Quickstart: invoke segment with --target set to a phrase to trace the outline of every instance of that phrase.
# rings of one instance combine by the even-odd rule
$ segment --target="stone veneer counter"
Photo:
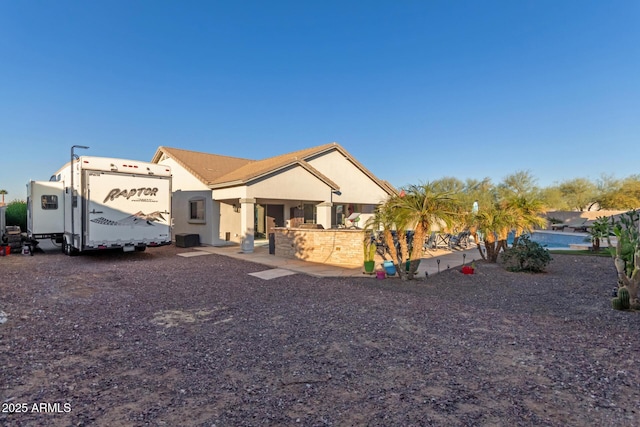
[[[281,228],[274,228],[275,236],[275,255],[283,257],[311,262],[353,267],[362,266],[364,261],[363,248],[364,230],[358,229],[318,229],[296,228]]]

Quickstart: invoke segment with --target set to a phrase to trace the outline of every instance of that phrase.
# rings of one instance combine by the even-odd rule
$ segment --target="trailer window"
[[[191,199],[189,202],[189,218],[190,222],[198,222],[202,223],[205,222],[205,202],[204,198],[200,198],[196,199]]]
[[[42,209],[45,210],[53,210],[58,209],[58,199],[57,195],[44,195],[42,196],[41,197],[41,201]]]

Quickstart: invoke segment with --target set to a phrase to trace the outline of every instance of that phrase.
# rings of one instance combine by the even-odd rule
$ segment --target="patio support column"
[[[332,224],[332,214],[331,216],[332,208],[332,203],[328,202],[324,202],[317,205],[317,223],[322,225],[326,229],[330,229]]]
[[[240,199],[241,209],[240,208],[241,222],[241,234],[242,238],[241,249],[243,253],[252,253],[254,249],[254,235],[255,213],[255,207],[256,199],[252,198],[248,198],[244,199]]]

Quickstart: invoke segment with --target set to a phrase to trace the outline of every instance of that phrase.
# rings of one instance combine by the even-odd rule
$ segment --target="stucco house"
[[[358,223],[361,227],[379,204],[396,191],[390,184],[377,178],[336,142],[260,160],[253,160],[159,146],[151,162],[171,166],[173,174],[173,203],[174,233],[198,234],[203,245],[218,245],[230,241],[241,243],[243,252],[253,251],[254,239],[264,239],[273,227],[297,227],[303,224],[319,224],[325,229],[343,227],[351,213],[362,213]]]

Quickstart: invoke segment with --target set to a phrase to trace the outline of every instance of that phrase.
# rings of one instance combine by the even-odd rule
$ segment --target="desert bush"
[[[20,226],[22,231],[26,231],[27,225],[27,207],[26,202],[17,200],[7,203],[6,212],[5,210],[6,225]]]
[[[545,268],[550,262],[552,258],[547,249],[538,243],[531,241],[529,236],[523,235],[518,242],[504,252],[502,256],[502,262],[507,270],[512,271],[543,272]]]

